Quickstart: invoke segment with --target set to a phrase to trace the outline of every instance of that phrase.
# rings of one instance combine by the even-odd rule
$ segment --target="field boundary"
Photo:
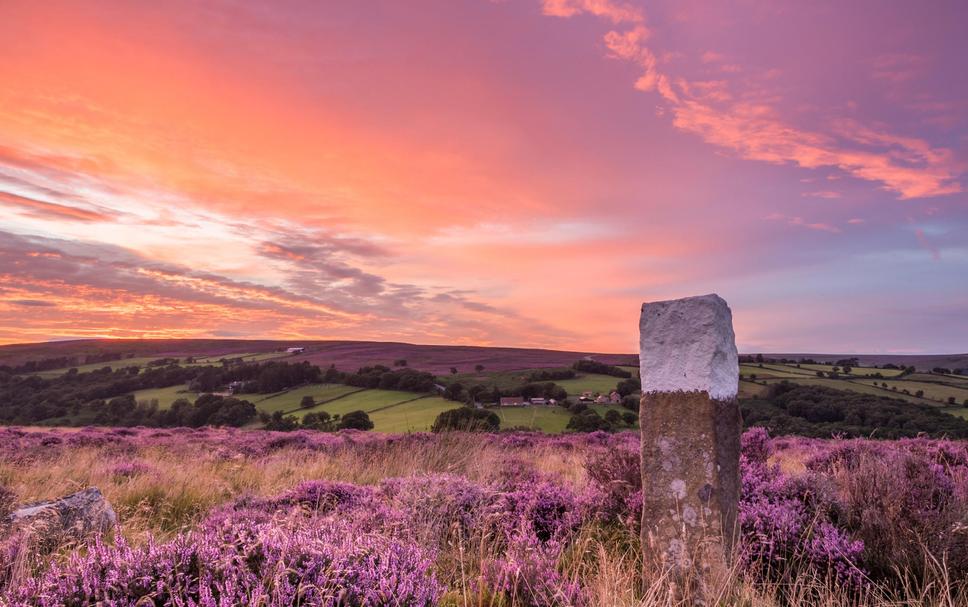
[[[360,389],[353,390],[335,397],[330,398],[319,402],[318,403],[314,402],[313,408],[322,406],[347,397],[362,392],[369,390],[368,388],[358,388]],[[298,412],[304,409],[301,407],[297,407],[294,409],[283,411],[283,415]],[[333,384],[336,385],[346,385],[344,384]],[[292,390],[287,390],[285,393]]]

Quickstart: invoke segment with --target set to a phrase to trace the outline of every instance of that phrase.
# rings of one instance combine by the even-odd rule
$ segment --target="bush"
[[[593,360],[580,360],[573,364],[573,369],[580,372],[600,374],[608,375],[621,378],[631,378],[632,374],[628,371],[616,366],[609,365]]]
[[[132,547],[119,535],[112,546],[98,539],[87,551],[74,553],[66,564],[55,564],[44,576],[31,579],[17,591],[18,605],[132,605],[137,604],[218,605],[403,605],[422,607],[435,606],[444,590],[433,575],[430,559],[415,545],[393,540],[345,525],[331,523],[290,528],[268,522],[230,519],[161,544],[151,543],[143,547]]]
[[[623,423],[622,414],[618,411],[613,409],[609,409],[605,414],[604,418],[609,424],[613,425],[619,425]]]
[[[264,430],[275,431],[289,432],[299,429],[299,420],[294,416],[286,416],[280,411],[275,411],[265,423]]]
[[[617,385],[616,390],[620,396],[625,397],[641,390],[641,381],[637,378],[631,378],[620,381]]]
[[[341,429],[372,430],[374,426],[367,413],[361,410],[358,410],[347,413],[340,419],[338,427]]]
[[[611,423],[599,415],[594,409],[586,409],[572,416],[566,426],[566,430],[578,432],[610,431],[614,428]]]
[[[467,407],[460,407],[439,413],[433,424],[431,430],[436,433],[447,431],[490,432],[497,432],[500,427],[500,417],[490,410]]]

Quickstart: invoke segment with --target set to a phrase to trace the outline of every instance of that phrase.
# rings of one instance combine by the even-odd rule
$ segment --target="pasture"
[[[535,430],[552,434],[563,433],[572,415],[569,411],[559,406],[527,406],[525,407],[502,407],[491,409],[501,418],[501,428],[510,428]],[[628,410],[619,406],[611,405],[592,405],[588,408],[593,409],[603,416],[609,410],[616,410],[621,413]]]
[[[168,409],[176,399],[183,398],[193,401],[200,395],[192,392],[189,392],[184,384],[162,388],[155,388],[136,391],[132,393],[137,403],[148,403],[157,402],[159,409]]]

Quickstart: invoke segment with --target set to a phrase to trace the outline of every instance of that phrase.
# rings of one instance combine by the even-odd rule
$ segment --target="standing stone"
[[[643,487],[642,540],[644,554],[652,566],[671,573],[677,580],[705,585],[725,575],[736,535],[736,517],[740,487],[739,465],[741,418],[736,398],[738,386],[738,359],[730,309],[722,298],[716,294],[643,304],[640,322],[640,372],[643,390],[640,405],[642,483]]]

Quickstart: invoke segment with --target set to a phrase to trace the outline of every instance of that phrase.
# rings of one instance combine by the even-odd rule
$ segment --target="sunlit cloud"
[[[965,320],[900,322],[886,303],[946,311],[963,298],[965,206],[965,86],[954,78],[965,43],[946,34],[926,41],[921,26],[889,8],[863,19],[836,7],[717,6],[692,2],[577,0],[386,3],[378,10],[361,3],[105,3],[32,3],[12,0],[0,10],[0,342],[81,337],[228,337],[383,339],[431,343],[472,343],[612,351],[635,350],[635,317],[641,301],[717,291],[733,303],[741,344],[843,348],[849,335],[858,349],[963,348]],[[840,303],[845,326],[829,327],[814,311]],[[964,16],[958,8],[932,7],[923,13],[954,23]],[[874,330],[878,317],[906,333]],[[812,27],[825,31],[824,44],[815,43]],[[902,33],[905,49],[891,47]]]

